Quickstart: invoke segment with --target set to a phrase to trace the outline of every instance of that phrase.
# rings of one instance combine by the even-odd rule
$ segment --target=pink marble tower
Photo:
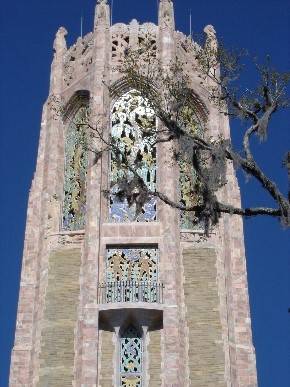
[[[179,212],[160,202],[150,202],[139,217],[134,209],[102,194],[114,180],[115,166],[106,153],[98,161],[86,146],[88,140],[82,125],[89,109],[91,124],[99,123],[107,134],[111,131],[121,144],[130,137],[135,149],[144,150],[138,127],[131,114],[133,100],[137,115],[149,114],[151,122],[161,126],[136,90],[132,90],[117,70],[127,48],[137,48],[142,41],[150,42],[153,55],[158,55],[164,67],[176,56],[184,62],[184,71],[188,72],[196,100],[196,113],[202,122],[207,122],[208,136],[230,138],[229,122],[208,100],[206,91],[200,84],[195,62],[193,42],[175,28],[173,3],[169,0],[159,0],[159,25],[151,23],[139,24],[135,19],[128,25],[121,23],[110,25],[110,9],[106,0],[98,0],[96,10],[93,32],[79,38],[73,46],[66,48],[66,31],[62,26],[56,34],[49,95],[43,109],[37,164],[29,198],[15,341],[11,360],[10,387],[79,387],[140,386],[257,387],[255,355],[252,339],[242,219],[237,216],[224,215],[209,237],[205,237],[202,227],[182,227]],[[179,170],[169,155],[168,144],[164,143],[146,152],[152,156],[154,167],[145,168],[151,184],[178,201]],[[219,192],[224,201],[239,206],[240,193],[233,166],[228,164],[228,184]],[[55,107],[62,103],[64,114],[56,114]],[[214,27],[206,26],[205,32],[212,35]]]

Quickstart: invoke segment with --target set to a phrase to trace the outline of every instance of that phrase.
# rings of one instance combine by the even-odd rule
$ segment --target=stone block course
[[[50,253],[49,261],[48,282],[45,299],[44,315],[41,334],[40,369],[38,386],[42,387],[46,385],[57,387],[71,386],[74,377],[73,373],[75,352],[74,349],[75,332],[77,317],[77,310],[79,298],[79,277],[80,271],[81,253],[80,249],[68,249]]]
[[[214,249],[196,248],[183,250],[183,260],[185,281],[184,282],[185,301],[186,311],[186,320],[189,332],[189,348],[188,359],[190,374],[190,385],[198,387],[226,387],[225,378],[225,356],[223,348],[222,326],[218,308],[219,304],[219,300],[217,283],[216,254]]]

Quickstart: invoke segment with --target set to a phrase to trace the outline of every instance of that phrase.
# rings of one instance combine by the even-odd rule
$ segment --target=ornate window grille
[[[155,144],[156,136],[156,117],[148,102],[135,90],[131,90],[118,99],[113,106],[111,115],[112,133],[112,138],[121,153],[111,152],[110,173],[111,190],[109,214],[109,221],[117,223],[134,221],[141,222],[148,222],[156,220],[156,201],[153,197],[144,205],[141,211],[136,211],[136,205],[129,205],[127,199],[121,200],[117,195],[120,190],[119,182],[123,179],[129,180],[134,177],[132,171],[125,165],[124,160],[126,160],[138,174],[152,191],[156,191],[156,148]]]
[[[143,383],[142,384],[143,362],[143,341],[142,336],[134,326],[130,325],[121,335],[120,340],[120,387],[141,387]]]
[[[82,106],[74,115],[67,129],[65,140],[65,159],[64,182],[64,198],[63,203],[62,226],[64,230],[73,231],[83,229],[85,225],[86,205],[86,179],[88,164],[87,135],[85,124],[87,121],[87,113],[88,109],[86,106]]]
[[[159,254],[158,249],[152,248],[144,248],[119,248],[107,250],[106,271],[106,282],[99,286],[99,303],[130,302],[138,302],[163,303],[163,285],[158,282],[159,272],[158,274],[159,260]]]

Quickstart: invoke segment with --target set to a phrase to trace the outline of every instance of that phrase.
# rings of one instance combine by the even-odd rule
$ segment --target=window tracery
[[[73,231],[83,229],[85,225],[86,203],[86,179],[88,163],[87,138],[87,134],[85,124],[87,121],[87,115],[88,109],[86,106],[82,106],[76,113],[68,126],[65,139],[65,159],[64,182],[63,218],[62,221],[63,230]]]
[[[156,136],[156,117],[148,102],[135,90],[131,90],[125,94],[115,102],[111,113],[112,135],[113,140],[122,154],[116,155],[112,150],[111,154],[110,173],[111,189],[109,215],[109,221],[117,223],[134,221],[141,222],[148,222],[156,220],[156,200],[153,198],[146,203],[142,209],[141,213],[137,213],[135,205],[129,206],[128,202],[125,198],[122,202],[116,195],[119,190],[118,181],[127,176],[132,179],[133,175],[123,164],[124,158],[130,164],[143,180],[150,190],[156,191],[156,148],[155,144]]]
[[[119,248],[107,250],[106,271],[106,293],[103,302],[146,302],[155,303],[160,302],[162,290],[158,282],[159,254],[158,249],[152,248],[144,248]]]
[[[106,279],[108,283],[125,281],[146,282],[158,282],[158,262],[159,258],[158,249],[152,248],[118,248],[116,249],[108,249],[107,254],[107,258]]]
[[[120,338],[120,387],[142,387],[143,358],[143,342],[142,337],[136,328],[131,324],[123,333]]]

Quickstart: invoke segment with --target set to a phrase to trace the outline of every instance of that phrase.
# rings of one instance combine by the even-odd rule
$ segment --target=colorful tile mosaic
[[[141,376],[143,369],[143,342],[142,337],[134,326],[129,326],[120,337],[120,364],[121,386],[137,386],[141,386],[142,380]]]

